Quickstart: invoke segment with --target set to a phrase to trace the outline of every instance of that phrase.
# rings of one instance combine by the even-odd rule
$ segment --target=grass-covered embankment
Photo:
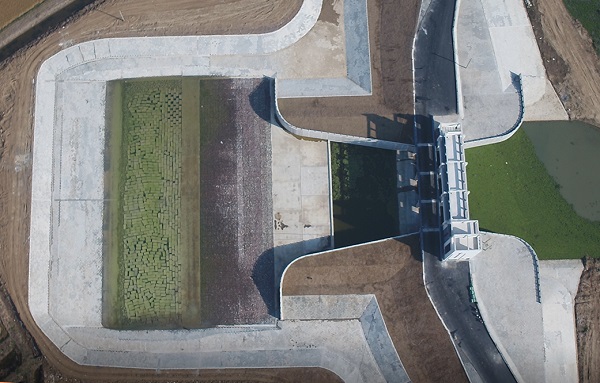
[[[594,46],[598,54],[600,54],[600,0],[564,0],[565,5],[571,16],[578,20],[588,32],[593,40]]]
[[[394,151],[331,142],[331,149],[332,187],[334,215],[335,247],[341,247],[399,235],[398,217],[398,208],[396,178],[396,155]]]
[[[534,249],[540,259],[580,258],[587,255],[596,257],[600,256],[600,223],[590,221],[579,216],[560,194],[559,186],[547,172],[543,164],[536,156],[534,147],[524,131],[520,130],[510,139],[501,143],[466,150],[469,190],[469,201],[471,217],[479,220],[480,226],[483,230],[514,235],[526,240]]]

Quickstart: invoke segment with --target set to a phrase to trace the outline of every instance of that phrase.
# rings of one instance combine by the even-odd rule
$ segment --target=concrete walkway
[[[304,140],[290,134],[278,126],[272,125],[272,184],[274,223],[273,241],[274,245],[275,287],[278,292],[283,271],[294,259],[307,254],[330,249],[333,245],[333,223],[330,199],[329,148],[327,141]]]
[[[545,377],[547,383],[578,382],[576,325],[574,307],[574,302],[584,264],[579,260],[549,260],[540,262],[540,280],[541,286],[545,357]]]
[[[538,261],[534,252],[525,242],[515,237],[497,234],[481,233],[485,250],[470,261],[472,281],[481,314],[492,338],[519,382],[578,382],[574,308],[573,304],[583,266],[580,261]]]
[[[482,240],[484,251],[470,260],[472,284],[474,288],[482,318],[492,338],[518,382],[545,382],[544,363],[544,335],[542,321],[542,306],[539,300],[539,289],[537,257],[524,241],[514,237],[487,233],[482,233]]]
[[[462,126],[466,137],[467,145],[479,145],[494,142],[489,140],[475,141],[492,137],[505,136],[518,125],[521,107],[524,107],[524,120],[534,120],[547,119],[558,120],[567,119],[566,112],[546,77],[542,59],[523,2],[519,0],[508,0],[501,2],[490,0],[459,0],[456,34],[457,66],[460,80],[459,93],[459,112],[462,117]],[[520,105],[518,90],[515,86],[514,75],[520,75],[522,80],[523,105]]]

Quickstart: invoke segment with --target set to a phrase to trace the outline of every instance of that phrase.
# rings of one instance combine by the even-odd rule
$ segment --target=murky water
[[[572,204],[578,215],[594,221],[600,221],[600,172],[598,168],[600,164],[600,128],[580,122],[570,121],[554,121],[552,122],[532,122],[524,123],[522,127],[534,145],[537,156],[544,164],[548,172],[560,186],[560,192],[567,202]]]

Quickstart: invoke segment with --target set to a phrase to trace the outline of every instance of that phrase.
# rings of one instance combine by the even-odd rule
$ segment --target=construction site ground
[[[0,140],[2,151],[0,173],[0,198],[2,207],[0,245],[3,255],[0,261],[0,275],[15,306],[14,318],[20,318],[24,326],[31,334],[43,356],[41,360],[45,381],[158,381],[166,379],[188,381],[287,381],[291,382],[314,381],[340,381],[333,373],[320,369],[259,369],[172,371],[155,371],[89,367],[79,366],[64,356],[40,331],[32,319],[27,304],[29,233],[34,85],[37,72],[42,62],[63,48],[88,40],[111,37],[178,35],[237,34],[264,33],[281,27],[295,15],[301,4],[301,0],[287,1],[253,0],[205,1],[200,4],[184,0],[166,3],[155,3],[149,8],[147,1],[121,1],[110,0],[95,2],[53,29],[33,41],[0,64]],[[394,110],[409,112],[412,108],[411,46],[418,5],[416,0],[411,2],[411,12],[396,9],[406,20],[393,20],[394,29],[391,34],[378,22],[371,23],[373,66],[379,68],[379,38],[387,36],[388,46],[401,30],[404,42],[395,61],[403,62],[403,72],[386,75],[389,82],[394,83],[402,77],[404,85],[403,92],[407,105],[396,102]],[[390,15],[393,1],[369,1],[370,18],[377,21],[381,15]],[[455,369],[460,374],[460,366],[445,332],[439,330],[437,343],[446,344]],[[335,98],[340,104],[329,110],[337,114],[351,113],[353,106],[344,106],[342,98]],[[422,283],[420,262],[413,271],[417,285]],[[332,8],[332,1],[324,1],[324,9]],[[345,133],[369,135],[366,130],[360,132],[350,131]],[[36,353],[35,362],[31,365],[39,365],[40,357]],[[377,68],[377,82],[384,76]],[[25,31],[37,21],[34,17],[31,25],[23,25]],[[376,83],[374,93],[382,97]],[[422,301],[430,305],[424,296]]]
[[[446,331],[439,319],[428,297],[423,284],[421,251],[418,234],[401,239],[390,239],[311,256],[298,260],[289,267],[283,279],[282,292],[283,296],[312,295],[375,294],[389,333],[406,371],[413,382],[464,382],[468,381]]]
[[[584,121],[600,127],[600,73],[600,61],[587,31],[582,27],[580,23],[573,19],[565,7],[563,0],[531,0],[531,6],[527,7],[528,13],[544,63],[548,77],[562,102],[568,114],[570,119]]]
[[[600,355],[600,260],[597,258],[585,258],[584,267],[575,301],[575,312],[577,336],[579,381],[583,383],[589,383],[596,382],[600,376],[600,367],[597,362]]]
[[[147,0],[107,0],[96,2],[31,42],[0,64],[0,255],[0,276],[17,312],[10,311],[9,321],[22,322],[40,348],[44,376],[47,381],[66,382],[89,381],[163,381],[167,379],[186,381],[248,381],[265,382],[340,381],[334,374],[322,369],[195,371],[162,372],[86,367],[72,363],[44,337],[35,324],[27,307],[29,229],[34,82],[40,64],[62,48],[81,42],[105,37],[259,33],[274,30],[289,21],[300,7],[302,0],[219,0],[154,2],[149,7]],[[419,5],[419,1],[368,0],[373,80],[373,97],[288,99],[281,109],[291,123],[304,127],[401,141],[412,112],[412,72],[410,54]],[[585,31],[570,17],[561,0],[533,0],[529,12],[549,77],[572,119],[580,119],[600,126],[600,62]],[[590,261],[584,272],[577,299],[578,338],[580,379],[593,382],[598,376],[597,365],[584,362],[598,360],[600,351],[600,331],[589,331],[600,326],[597,286],[600,279],[600,268]],[[456,358],[454,352],[432,352],[432,344],[447,343],[447,333],[442,329],[429,337],[415,338],[417,333],[406,332],[412,354],[444,359],[444,355]],[[422,324],[418,304],[429,303],[426,295],[405,294],[410,300],[403,323],[388,320],[390,332],[394,333],[393,326],[407,326],[418,324]],[[401,352],[405,366],[415,381],[426,380],[428,364],[414,356],[414,361],[406,360]],[[411,258],[413,282],[422,286],[419,261]],[[35,367],[40,359],[33,345],[28,345],[27,358]],[[416,365],[423,371],[411,373]],[[447,361],[454,371],[456,363]],[[589,373],[583,373],[581,368],[589,368]],[[464,378],[461,370],[455,375]]]

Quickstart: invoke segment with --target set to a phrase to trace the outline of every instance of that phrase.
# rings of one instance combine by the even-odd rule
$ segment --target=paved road
[[[430,229],[422,234],[425,283],[426,287],[436,308],[450,332],[461,359],[471,382],[517,382],[514,378],[488,333],[483,323],[478,321],[474,311],[475,306],[471,304],[468,290],[470,274],[468,262],[453,263],[440,261],[441,243],[439,227],[439,218],[434,215],[438,209],[424,208],[428,204],[422,203],[422,227]],[[436,141],[431,118],[419,116],[416,123],[415,138],[417,144],[432,144]],[[436,157],[430,151],[420,147],[418,152],[419,158],[417,162],[419,172],[435,172],[437,168]],[[437,182],[428,182],[428,177],[419,177],[419,192],[421,201],[439,197]],[[422,113],[428,115],[428,109],[422,104]]]
[[[500,383],[517,382],[513,376],[490,337],[484,324],[477,320],[474,309],[476,305],[471,303],[468,290],[470,273],[468,262],[450,263],[442,264],[435,256],[429,253],[424,253],[425,283],[435,305],[451,334],[471,381],[475,382],[474,376],[478,376],[482,382],[491,383],[496,382]]]
[[[432,115],[439,116],[457,114],[457,102],[454,57],[454,50],[452,38],[452,25],[454,13],[455,1],[432,0],[429,5],[422,19],[417,31],[417,39],[415,45],[415,75],[416,107],[417,113],[427,112]]]

